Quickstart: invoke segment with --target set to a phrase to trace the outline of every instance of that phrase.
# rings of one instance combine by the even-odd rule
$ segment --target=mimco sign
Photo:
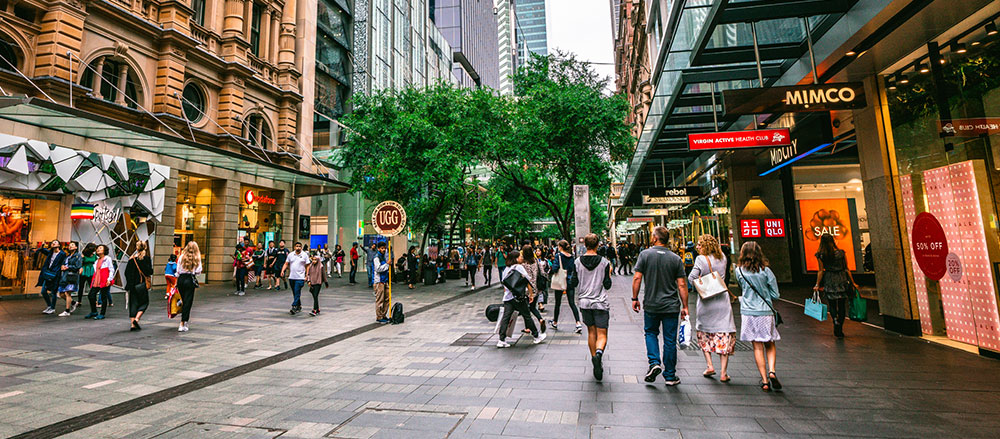
[[[866,107],[863,83],[857,82],[784,87],[775,87],[763,89],[747,89],[727,90],[723,91],[723,106],[726,114],[737,114],[784,113],[856,109]]]

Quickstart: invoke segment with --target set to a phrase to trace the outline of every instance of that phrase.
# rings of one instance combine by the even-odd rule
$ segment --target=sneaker
[[[71,315],[72,314],[68,311],[64,311],[57,316],[62,317],[67,317]]]
[[[592,357],[593,371],[593,375],[596,380],[600,381],[603,377],[603,369],[602,360],[603,354],[599,353]]]
[[[102,314],[100,314],[96,316],[95,315],[94,320],[101,320],[105,319],[105,316]]]
[[[99,314],[93,312],[88,314],[83,318],[87,319],[90,319],[95,317]]]
[[[76,311],[80,304],[80,302],[74,301],[73,301],[70,312],[71,313]]]
[[[579,323],[577,323],[575,327],[575,333],[577,334],[581,334],[582,332],[582,325]]]
[[[646,383],[651,383],[655,382],[656,377],[662,372],[662,366],[658,364],[650,366],[648,371],[644,379]]]
[[[237,295],[240,296],[244,296],[245,294],[245,292],[244,291],[241,291],[237,292]]]
[[[550,324],[553,330],[558,330],[557,323],[558,322],[551,321]]]
[[[391,322],[391,320],[387,318],[382,318],[384,319],[379,319],[378,318],[377,323],[383,324],[387,324]]]
[[[318,310],[314,310],[310,312],[309,311],[309,315],[314,317],[319,315],[319,311]]]
[[[546,339],[547,335],[543,332],[544,333],[540,333],[538,337],[534,337],[533,340],[533,344],[539,344],[543,342]]]
[[[294,307],[292,307],[289,312],[290,312],[290,315],[294,315],[298,312],[296,308]]]
[[[48,307],[42,312],[45,314],[52,314],[54,313],[54,309],[52,307]]]
[[[506,342],[501,340],[500,342],[499,340],[496,346],[498,348],[508,348],[511,346],[510,344]]]
[[[668,386],[677,386],[681,381],[677,376],[670,378],[665,378],[665,384]]]
[[[185,332],[186,329],[183,323],[181,323],[178,328],[178,332]]]

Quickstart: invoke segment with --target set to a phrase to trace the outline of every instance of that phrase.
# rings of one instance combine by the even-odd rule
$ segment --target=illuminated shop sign
[[[790,134],[788,129],[763,129],[759,130],[687,134],[689,150],[693,151],[726,149],[724,150],[755,148],[762,148],[786,146],[790,145]]]
[[[727,115],[808,112],[836,110],[844,110],[864,108],[866,103],[863,83],[859,82],[816,84],[798,86],[725,90],[722,93],[724,110]]]
[[[266,196],[257,194],[254,190],[247,190],[244,195],[244,200],[247,205],[251,205],[255,202],[260,204],[271,205],[276,205],[276,199]]]

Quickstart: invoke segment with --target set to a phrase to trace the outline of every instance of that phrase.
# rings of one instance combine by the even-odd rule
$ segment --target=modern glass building
[[[496,89],[500,88],[500,80],[497,18],[492,0],[437,0],[433,2],[431,18],[452,47],[455,63],[453,70],[461,86],[466,87],[479,87],[486,86]]]
[[[543,56],[548,54],[547,31],[545,0],[515,0],[515,6],[517,26],[521,31],[517,33],[517,37],[523,40],[525,50],[519,52],[518,65],[523,65],[530,57],[529,53],[535,53]]]
[[[517,65],[517,49],[515,39],[515,9],[513,0],[497,0],[495,10],[497,19],[498,35],[499,75],[499,90],[504,94],[511,94],[513,91],[513,85],[509,77],[516,71]]]

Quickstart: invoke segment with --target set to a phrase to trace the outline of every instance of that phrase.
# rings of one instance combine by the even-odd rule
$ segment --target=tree
[[[508,141],[499,143],[483,157],[498,178],[505,179],[532,201],[542,207],[554,220],[561,236],[569,240],[573,229],[573,185],[580,184],[590,185],[593,197],[604,198],[610,188],[611,163],[629,158],[635,141],[625,120],[630,109],[627,100],[620,96],[607,96],[603,94],[606,79],[600,78],[588,63],[576,60],[575,56],[559,52],[548,56],[533,55],[528,64],[512,76],[516,99],[509,114]],[[603,209],[603,202],[593,207]]]
[[[488,91],[470,91],[439,83],[426,88],[408,88],[400,90],[382,90],[369,95],[355,94],[353,102],[354,110],[342,120],[352,133],[339,156],[339,165],[351,169],[349,181],[354,191],[359,191],[369,200],[396,200],[405,207],[411,228],[424,231],[421,252],[425,246],[429,228],[441,223],[446,213],[458,210],[469,199],[467,182],[476,163],[477,153],[490,144],[492,132],[482,126],[493,122],[480,110],[495,105]]]

